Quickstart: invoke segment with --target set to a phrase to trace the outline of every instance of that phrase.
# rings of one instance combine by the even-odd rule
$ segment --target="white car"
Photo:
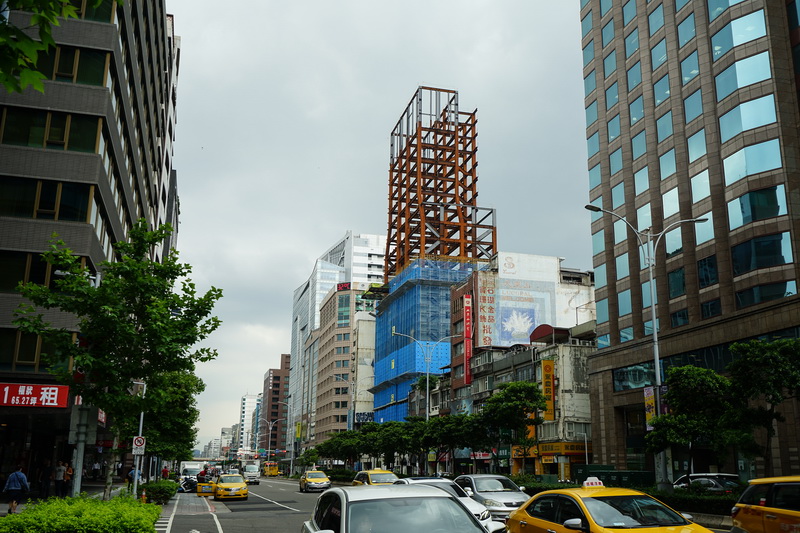
[[[526,502],[529,497],[524,491],[526,487],[519,487],[506,476],[498,474],[463,474],[454,479],[455,483],[462,487],[472,498],[486,506],[489,510],[494,520],[505,522],[512,511],[516,509]]]
[[[397,480],[394,484],[423,484],[439,488],[457,497],[473,514],[481,523],[488,530],[489,524],[492,520],[491,515],[487,507],[472,498],[458,485],[452,480],[443,478],[427,477],[410,477]]]
[[[495,533],[504,530],[505,524],[491,521],[487,530],[458,499],[441,489],[422,484],[396,485],[334,487],[321,494],[317,501],[311,518],[302,525],[301,533],[407,533],[412,532],[443,533]]]

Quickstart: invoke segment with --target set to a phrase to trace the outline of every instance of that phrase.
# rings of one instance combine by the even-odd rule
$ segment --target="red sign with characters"
[[[68,404],[69,387],[64,385],[23,384],[17,383],[0,383],[0,406],[29,407],[53,407],[66,408]]]

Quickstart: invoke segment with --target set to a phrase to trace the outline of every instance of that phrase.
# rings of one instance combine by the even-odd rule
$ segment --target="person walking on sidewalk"
[[[66,467],[62,461],[58,461],[57,465],[54,472],[54,477],[55,495],[57,498],[61,498],[65,497],[66,493],[65,484],[65,479]]]
[[[4,488],[4,492],[7,493],[9,500],[9,507],[8,514],[12,514],[16,513],[16,509],[24,494],[30,490],[29,484],[25,475],[22,471],[22,466],[20,465],[7,479]]]
[[[39,473],[39,497],[42,499],[47,499],[50,495],[50,486],[54,471],[50,460],[46,460]]]

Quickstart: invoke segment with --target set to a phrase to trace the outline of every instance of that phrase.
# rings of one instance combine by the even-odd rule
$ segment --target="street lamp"
[[[267,462],[270,462],[271,452],[271,439],[272,431],[274,427],[278,422],[287,420],[282,418],[274,420],[268,420],[264,418],[259,419],[267,422],[268,426],[268,435]],[[268,466],[267,471],[267,477],[269,477],[270,470]]]
[[[670,229],[685,223],[695,224],[707,221],[707,218],[697,218],[677,220],[668,225],[660,232],[654,234],[652,226],[642,231],[638,230],[626,220],[626,218],[614,212],[588,203],[584,208],[593,212],[606,213],[624,222],[636,237],[640,247],[644,249],[644,259],[648,267],[648,272],[652,329],[654,367],[655,379],[655,396],[656,414],[661,415],[661,369],[658,338],[658,329],[656,317],[656,304],[654,280],[655,251],[661,239]],[[672,486],[667,479],[666,453],[662,450],[656,454],[655,461],[656,482],[659,489],[665,490]]]
[[[287,407],[287,422],[289,426],[292,436],[291,441],[290,464],[290,468],[289,475],[291,476],[293,473],[294,447],[295,431],[294,423],[291,415],[292,411],[291,405],[286,402],[276,400],[274,403],[286,405]]]
[[[461,336],[460,334],[450,335],[443,337],[435,342],[433,345],[424,345],[418,340],[412,336],[405,334],[399,333],[395,331],[395,326],[392,326],[391,332],[392,336],[399,336],[408,338],[415,342],[419,346],[423,353],[426,365],[426,396],[425,400],[426,416],[426,421],[429,420],[430,409],[429,408],[429,367],[435,347],[442,342],[448,339]]]
[[[138,480],[141,475],[141,461],[142,455],[137,455],[135,462],[133,480],[133,494],[136,498],[138,484]],[[135,381],[132,383],[143,386],[142,395],[142,401],[145,398],[147,386],[146,382],[140,381]],[[144,413],[143,409],[140,413],[139,427],[138,436],[141,436],[143,431],[143,421]]]

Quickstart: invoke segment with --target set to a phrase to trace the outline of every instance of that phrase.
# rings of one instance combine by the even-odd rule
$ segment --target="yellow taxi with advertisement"
[[[535,495],[509,515],[506,526],[509,533],[570,533],[577,530],[586,533],[609,533],[613,530],[635,528],[638,532],[679,533],[711,533],[708,529],[692,522],[691,516],[679,513],[648,495],[635,490],[605,487],[598,478],[589,477],[582,487],[544,491]]]
[[[241,474],[229,474],[225,473],[218,476],[212,483],[213,489],[213,496],[214,500],[240,499],[244,500],[248,500],[248,488],[246,482]]]
[[[800,476],[785,476],[749,480],[749,485],[731,511],[733,525],[730,533],[777,533],[796,532],[800,531]]]
[[[353,480],[352,485],[391,485],[400,478],[392,472],[387,470],[377,469],[372,469],[358,472]]]

